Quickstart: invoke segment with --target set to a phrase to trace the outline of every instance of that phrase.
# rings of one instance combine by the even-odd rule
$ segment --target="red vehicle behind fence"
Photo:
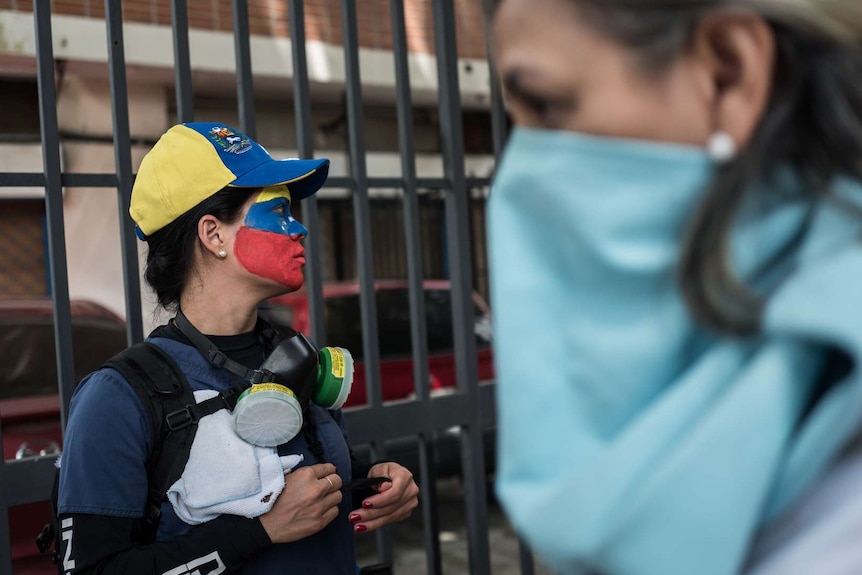
[[[375,284],[379,339],[381,391],[383,402],[408,399],[414,396],[415,392],[411,329],[407,281],[380,281]],[[364,365],[362,364],[363,346],[358,282],[325,284],[323,290],[325,324],[327,344],[347,348],[356,362],[354,385],[345,407],[361,406],[367,403]],[[450,282],[442,280],[427,280],[423,283],[428,349],[428,369],[432,392],[454,388],[456,384],[452,319]],[[270,306],[264,313],[273,323],[289,326],[304,333],[310,333],[307,293],[302,290],[270,300]],[[491,327],[490,310],[479,294],[474,294],[473,303],[475,321],[473,327],[477,348],[478,377],[480,381],[492,380],[494,376],[491,343]]]

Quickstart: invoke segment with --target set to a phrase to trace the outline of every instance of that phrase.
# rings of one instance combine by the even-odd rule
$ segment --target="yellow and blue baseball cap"
[[[130,214],[137,225],[136,232],[139,238],[143,239],[161,229],[189,210],[226,187],[247,188],[259,188],[286,184],[293,200],[298,200],[310,196],[320,189],[328,176],[329,160],[273,159],[264,148],[239,131],[224,124],[207,122],[195,122],[176,125],[170,128],[144,157],[137,174],[131,197]]]

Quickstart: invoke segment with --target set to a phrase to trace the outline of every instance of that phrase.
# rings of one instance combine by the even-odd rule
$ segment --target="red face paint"
[[[240,262],[250,273],[270,279],[293,290],[297,290],[302,286],[303,278],[302,268],[305,264],[304,249],[298,238],[294,239],[288,235],[258,230],[243,226],[237,234],[234,250],[235,254]]]

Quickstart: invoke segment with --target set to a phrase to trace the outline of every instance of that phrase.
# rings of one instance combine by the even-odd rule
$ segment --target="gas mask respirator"
[[[262,364],[258,371],[264,373],[264,380],[251,386],[238,397],[234,413],[236,433],[243,439],[254,445],[270,447],[285,443],[297,435],[302,427],[303,413],[311,402],[326,409],[341,409],[351,389],[353,377],[353,363],[351,354],[343,348],[327,347],[317,350],[303,334],[298,333],[281,342]]]
[[[217,399],[233,409],[235,429],[238,436],[250,444],[263,447],[273,447],[288,442],[301,431],[305,411],[311,402],[325,409],[339,409],[344,405],[352,386],[354,370],[353,360],[349,351],[338,347],[325,347],[319,350],[301,333],[297,332],[278,343],[258,369],[252,370],[230,359],[220,351],[179,312],[175,320],[177,328],[214,364],[248,381],[252,385],[223,392]]]

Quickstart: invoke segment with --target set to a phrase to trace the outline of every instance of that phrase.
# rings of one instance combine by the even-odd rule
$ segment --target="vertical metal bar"
[[[9,508],[0,500],[0,573],[13,573],[11,545],[11,538],[9,516],[8,512]],[[3,461],[0,461],[0,466],[4,465]]]
[[[519,539],[519,556],[521,572],[521,575],[534,575],[535,564],[533,555],[531,550],[523,541]]]
[[[65,430],[69,404],[74,386],[74,375],[71,307],[69,299],[67,260],[65,246],[62,185],[54,62],[52,42],[51,7],[49,2],[33,2],[35,30],[38,89],[45,192],[47,243],[50,276],[49,280],[53,303],[53,315],[61,426]],[[12,573],[10,531],[7,503],[1,503],[0,508],[0,568],[3,573]]]
[[[356,5],[354,0],[341,0],[342,9],[345,64],[348,141],[356,227],[357,260],[360,288],[360,306],[362,318],[364,357],[369,402],[374,408],[381,405],[378,332],[373,270],[370,205],[368,192],[364,136],[364,128],[359,65]]]
[[[50,273],[50,284],[53,301],[53,311],[60,399],[61,425],[65,429],[69,404],[74,386],[74,376],[71,309],[69,298],[67,260],[66,256],[58,121],[52,37],[50,2],[33,2],[36,31],[38,87],[45,186],[48,254]]]
[[[129,213],[132,184],[131,146],[129,120],[127,83],[125,63],[122,11],[122,3],[110,0],[105,0],[110,86],[114,135],[115,164],[118,182],[119,227],[120,231],[123,274],[125,291],[127,341],[131,344],[143,341],[143,332],[142,305],[137,252],[137,240]]]
[[[404,220],[407,261],[414,375],[417,398],[424,401],[429,397],[429,385],[427,335],[423,282],[421,231],[418,199],[413,120],[404,6],[404,0],[390,0],[396,77],[396,101],[402,174],[404,185]]]
[[[455,33],[455,13],[453,0],[438,0],[432,2],[434,18],[435,46],[438,73],[440,122],[444,169],[451,188],[445,198],[447,241],[452,289],[452,304],[456,373],[459,388],[466,393],[471,422],[462,427],[462,451],[469,545],[470,574],[479,575],[490,575],[490,565],[484,460],[480,406],[478,395],[478,379],[472,296],[472,270],[469,225],[469,201],[465,178],[463,129],[458,76],[458,60]]]
[[[193,94],[190,59],[189,34],[187,0],[172,0],[171,6],[175,69],[177,117],[179,123],[194,122]]]
[[[496,162],[499,162],[504,149],[507,136],[506,114],[499,77],[497,73],[494,54],[492,22],[494,10],[493,5],[493,0],[483,0],[483,20],[486,42],[486,47],[490,76],[490,98],[493,148]]]
[[[360,290],[359,294],[362,325],[362,333],[366,376],[367,396],[373,410],[382,406],[378,329],[372,248],[370,204],[368,189],[359,57],[356,4],[355,0],[341,0],[345,69],[348,140],[352,183],[358,270]],[[392,562],[393,555],[391,529],[386,528],[377,532],[377,542],[380,559],[385,562]],[[371,446],[374,458],[384,458],[384,446],[375,442]]]
[[[313,158],[313,135],[310,102],[303,0],[289,0],[289,15],[292,51],[294,104],[298,153],[300,158]],[[324,307],[322,292],[322,257],[321,236],[318,224],[320,220],[317,196],[312,196],[302,200],[302,218],[308,226],[309,234],[304,241],[306,252],[305,280],[309,301],[309,316],[312,338],[322,346],[326,341]]]
[[[420,434],[418,440],[420,475],[419,479],[420,497],[423,516],[423,535],[427,569],[429,575],[442,575],[442,556],[440,544],[440,528],[436,479],[436,463],[433,445],[433,434]]]
[[[396,100],[402,173],[404,184],[404,218],[410,309],[413,364],[413,375],[418,401],[428,402],[430,394],[427,336],[423,282],[422,250],[420,212],[418,199],[414,136],[404,0],[390,0],[390,11],[392,26],[396,82]],[[441,552],[439,536],[439,522],[432,439],[426,434],[420,434],[418,443],[420,466],[420,483],[427,568],[429,575],[442,574]]]
[[[499,79],[493,57],[489,56],[489,64],[491,77],[490,82],[490,91],[492,134],[493,149],[495,157],[495,164],[499,162],[503,153],[508,136],[507,121],[507,115],[503,98]]]
[[[234,27],[234,39],[237,74],[238,109],[240,121],[240,129],[252,139],[256,139],[256,123],[254,107],[254,97],[249,30],[249,21],[247,0],[232,0],[232,4]]]
[[[58,390],[60,397],[61,425],[64,430],[70,397],[74,384],[71,312],[69,298],[66,256],[64,240],[63,205],[55,75],[52,41],[51,7],[49,2],[35,2],[33,7],[36,50],[38,93],[40,117],[40,132],[42,145],[47,229],[47,249],[49,261],[49,280],[54,303],[53,308],[54,331],[58,380]],[[8,472],[10,467],[0,453],[0,573],[12,573],[11,528],[9,518],[9,507],[15,504],[13,496],[23,496],[21,487],[16,487]],[[3,438],[0,428],[0,444]]]

